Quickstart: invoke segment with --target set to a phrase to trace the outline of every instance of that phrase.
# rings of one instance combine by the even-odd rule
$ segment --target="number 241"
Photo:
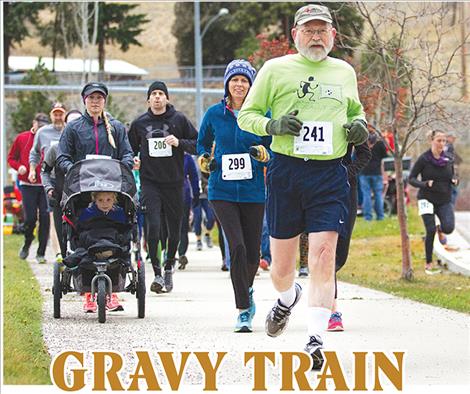
[[[303,140],[304,141],[309,142],[311,138],[312,140],[316,142],[324,142],[323,128],[322,126],[318,127],[318,134],[317,131],[317,127],[313,126],[311,130],[308,126],[303,126],[304,131]]]

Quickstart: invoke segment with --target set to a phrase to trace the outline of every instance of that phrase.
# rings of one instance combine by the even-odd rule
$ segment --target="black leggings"
[[[183,214],[183,187],[162,188],[151,183],[142,182],[141,186],[142,192],[142,210],[145,216],[146,236],[148,251],[154,271],[155,275],[161,275],[161,269],[160,262],[157,255],[159,241],[161,240],[162,226],[164,226],[168,234],[167,259],[169,265],[173,265],[173,263],[180,239],[180,231]],[[162,210],[166,214],[162,218]],[[171,267],[164,267],[168,269]]]
[[[66,256],[66,243],[65,238],[63,233],[62,220],[62,211],[60,206],[58,202],[57,204],[53,206],[53,216],[54,224],[58,240],[60,247],[60,252],[63,258],[67,257]]]
[[[180,241],[178,248],[178,253],[179,257],[180,257],[186,254],[188,248],[189,238],[188,240],[189,224],[189,220],[191,207],[189,202],[189,204],[184,204],[184,210],[181,228]]]
[[[428,214],[422,215],[422,220],[423,220],[426,231],[425,245],[426,263],[432,263],[433,246],[436,230],[435,215],[437,215],[440,221],[440,229],[443,233],[448,234],[452,233],[455,227],[455,221],[454,208],[451,202],[439,205],[434,204],[434,214]]]
[[[230,274],[235,296],[235,301],[237,309],[249,309],[249,288],[253,286],[253,282],[259,265],[261,236],[264,211],[264,203],[240,203],[217,200],[211,202],[217,217],[221,224],[228,241],[230,252]]]
[[[39,212],[39,218],[38,239],[39,243],[37,251],[37,255],[44,256],[49,236],[50,226],[50,219],[45,191],[42,186],[37,186],[21,185],[22,199],[24,214],[24,224],[25,246],[29,249],[34,239],[34,231],[38,217],[38,210]]]

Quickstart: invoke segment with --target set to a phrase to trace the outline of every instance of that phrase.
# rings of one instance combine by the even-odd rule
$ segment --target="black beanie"
[[[161,81],[156,81],[152,83],[148,89],[147,96],[147,101],[150,97],[151,93],[155,90],[160,90],[164,92],[168,100],[169,98],[168,91],[167,87],[165,83]]]

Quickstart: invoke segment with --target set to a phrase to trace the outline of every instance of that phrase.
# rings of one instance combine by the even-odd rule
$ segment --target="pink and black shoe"
[[[327,331],[344,331],[344,328],[342,322],[342,314],[339,312],[336,312],[332,313],[328,323],[328,326]]]

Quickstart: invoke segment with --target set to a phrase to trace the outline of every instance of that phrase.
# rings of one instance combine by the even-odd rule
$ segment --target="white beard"
[[[298,52],[303,56],[309,60],[315,62],[321,61],[326,58],[333,47],[333,41],[331,38],[326,48],[325,47],[319,48],[314,48],[306,46],[301,46],[299,36],[295,37],[295,45]],[[323,43],[320,44],[323,45]]]

